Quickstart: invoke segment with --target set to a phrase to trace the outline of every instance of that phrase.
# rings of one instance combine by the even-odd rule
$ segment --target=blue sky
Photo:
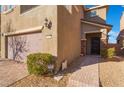
[[[109,43],[116,43],[116,39],[120,30],[120,19],[122,12],[123,10],[124,12],[124,6],[118,5],[110,5],[109,8],[107,15],[107,20],[105,21],[109,24],[113,25],[112,29],[109,33],[109,37],[110,35],[109,39]]]

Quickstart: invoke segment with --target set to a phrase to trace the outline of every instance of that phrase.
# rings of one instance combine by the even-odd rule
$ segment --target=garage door
[[[41,52],[42,45],[41,42],[42,42],[41,37],[41,33],[33,33],[31,34],[20,35],[12,36],[8,36],[7,39],[8,43],[7,41],[7,50],[8,48],[7,56],[9,59],[13,59],[19,61],[25,61],[27,57],[28,54],[32,53]]]

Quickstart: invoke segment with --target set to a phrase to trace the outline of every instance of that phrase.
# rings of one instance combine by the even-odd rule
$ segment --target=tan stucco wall
[[[17,30],[15,31],[27,29],[39,26],[42,26],[44,23],[44,19],[47,18],[52,21],[52,26],[51,30],[44,28],[41,34],[42,34],[42,45],[41,47],[42,51],[40,52],[45,52],[50,53],[57,57],[57,65],[56,63],[57,69],[55,70],[59,70],[61,66],[62,61],[67,60],[68,62],[69,63],[75,59],[76,58],[80,56],[81,48],[80,49],[81,44],[80,39],[81,39],[80,30],[81,26],[80,28],[81,23],[80,19],[83,18],[83,11],[82,6],[76,6],[78,5],[71,6],[65,5],[67,6],[39,6],[32,9],[22,14],[20,14],[20,6],[18,6],[11,12],[7,14],[2,14],[2,32],[6,32],[4,28],[8,20],[11,19],[12,23],[12,27]],[[5,38],[6,37],[2,36],[2,42],[1,49],[2,49],[1,53],[3,58],[5,58],[6,49],[5,46]],[[52,34],[52,38],[50,39],[46,39],[46,35],[49,35]]]
[[[120,32],[117,38],[118,42],[118,54],[122,55],[123,54],[124,56],[124,45],[123,47],[124,41],[124,12],[123,12],[121,17],[120,20]]]
[[[124,30],[124,12],[123,12],[121,17],[120,24],[120,31],[123,30]]]
[[[92,25],[84,23],[82,23],[81,26],[81,37],[82,39],[86,39],[86,35],[84,34],[89,33],[103,32],[101,31],[104,30],[105,32],[105,34],[102,34],[102,37],[100,37],[106,39],[107,38],[107,34],[108,32],[106,28],[104,28]]]
[[[45,18],[46,18],[52,22],[52,26],[51,30],[50,30],[46,28],[44,28],[42,32],[42,36],[41,40],[43,41],[41,46],[42,50],[41,52],[45,52],[53,54],[55,56],[57,56],[57,6],[52,6],[48,5],[50,6],[39,6],[32,9],[22,14],[20,14],[20,6],[16,6],[13,11],[10,11],[12,12],[6,14],[2,14],[1,25],[1,31],[4,32],[6,31],[5,26],[8,21],[11,20],[12,24],[12,28],[16,30],[15,31],[27,29],[39,26],[43,26]],[[6,44],[5,46],[5,38],[3,35],[2,38],[1,43],[2,41],[1,50],[1,55],[4,59],[5,57],[6,50],[5,48]],[[51,39],[47,39],[46,36],[47,35],[52,35],[52,38]]]
[[[119,46],[122,47],[123,47],[124,37],[120,37]]]
[[[80,45],[81,47],[81,43],[80,38],[81,40],[80,33],[80,27],[81,29],[80,25],[81,27],[80,20],[82,16],[83,18],[82,6],[78,6],[74,5],[75,6],[58,6],[58,23],[61,23],[59,24],[58,25],[58,51],[59,61],[62,62],[62,61],[67,60],[68,62],[69,63],[76,58],[80,56],[81,49]],[[61,65],[61,63],[57,65],[60,67]]]

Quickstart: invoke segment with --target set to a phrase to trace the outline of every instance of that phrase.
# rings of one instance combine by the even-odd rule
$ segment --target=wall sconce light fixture
[[[44,23],[45,27],[48,27],[46,28],[51,29],[52,25],[51,19],[49,22],[47,18],[45,18]]]

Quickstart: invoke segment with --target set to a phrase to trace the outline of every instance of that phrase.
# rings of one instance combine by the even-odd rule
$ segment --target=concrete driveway
[[[8,86],[17,81],[27,76],[28,74],[27,67],[25,63],[18,63],[13,61],[5,60],[0,60],[0,87],[4,87]]]

